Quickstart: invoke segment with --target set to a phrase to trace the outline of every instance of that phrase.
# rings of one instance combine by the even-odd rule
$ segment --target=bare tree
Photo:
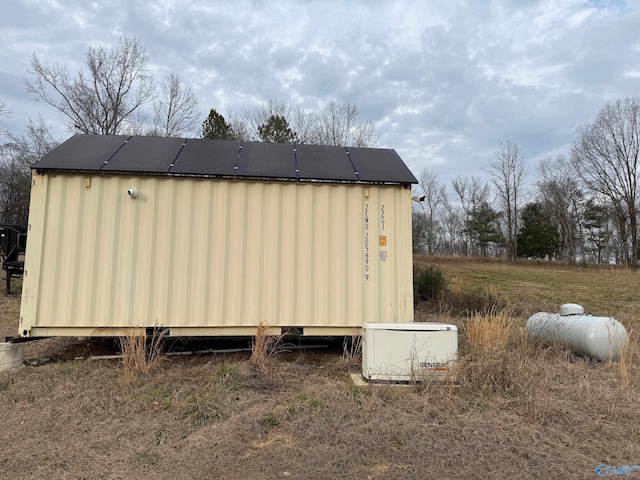
[[[197,109],[197,100],[192,90],[188,87],[182,84],[177,73],[172,72],[161,82],[160,89],[160,95],[153,99],[153,134],[168,137],[181,135],[186,131],[188,132],[198,124],[200,115]]]
[[[472,213],[476,211],[482,202],[488,202],[490,190],[488,184],[483,182],[479,177],[464,177],[458,176],[452,180],[453,188],[459,199],[464,217],[461,224],[464,227],[460,233],[463,249],[463,254],[468,255],[479,247],[473,244],[474,237],[466,227],[469,225],[472,219]]]
[[[272,118],[280,117],[285,119],[288,126],[296,136],[297,143],[308,144],[318,143],[318,118],[316,114],[308,109],[301,103],[290,105],[272,99],[265,103],[256,107],[251,108],[246,111],[244,116],[245,120],[244,125],[249,127],[254,133],[252,138],[260,138],[259,131],[260,127],[265,125]]]
[[[298,103],[291,106],[288,110],[287,116],[290,121],[291,128],[296,132],[298,143],[305,144],[315,144],[319,143],[318,134],[318,116],[315,112],[311,111],[302,103]]]
[[[244,111],[244,121],[252,133],[252,139],[259,139],[259,127],[267,123],[268,120],[273,117],[282,117],[286,119],[288,124],[288,119],[290,107],[281,102],[272,99],[258,106],[257,105]],[[291,126],[292,129],[295,133],[295,126]]]
[[[232,139],[239,141],[247,141],[251,140],[251,135],[247,124],[240,115],[231,109],[227,109],[227,115],[228,123],[231,128]]]
[[[0,147],[0,222],[7,223],[26,224],[28,217],[31,176],[30,169],[31,165],[55,148],[58,143],[52,137],[49,128],[41,118],[36,121],[30,120],[25,133],[21,135],[7,134],[6,140]]]
[[[117,48],[111,49],[105,46],[90,47],[85,54],[86,71],[81,70],[73,77],[64,66],[45,64],[34,54],[31,60],[30,72],[33,77],[26,80],[27,91],[34,95],[36,99],[54,107],[68,118],[70,130],[78,130],[84,133],[109,134],[125,133],[136,111],[153,97],[152,79],[146,68],[148,57],[141,40],[123,35]]]
[[[30,185],[30,174],[28,166],[24,165],[19,156],[19,153],[12,144],[6,144],[2,146],[0,155],[0,223],[19,224],[26,225],[28,218],[28,212]]]
[[[555,159],[548,158],[541,161],[538,167],[538,188],[539,202],[551,222],[556,225],[560,234],[561,250],[569,264],[575,264],[577,255],[579,250],[584,253],[581,225],[584,196],[570,163],[564,156],[560,155]]]
[[[21,135],[9,134],[9,143],[13,144],[20,154],[20,158],[23,163],[29,167],[39,160],[58,146],[60,142],[53,138],[50,126],[46,125],[42,118],[39,116],[36,120],[30,119],[25,129],[25,133]]]
[[[439,218],[442,208],[447,202],[445,187],[438,182],[437,176],[433,170],[424,169],[420,176],[420,189],[423,194],[424,200],[419,203],[423,215],[425,220],[426,248],[427,254],[435,254],[438,237],[438,233],[440,229]]]
[[[317,135],[317,142],[324,145],[343,146],[368,147],[373,146],[377,142],[378,136],[374,122],[362,122],[358,120],[359,114],[358,108],[354,105],[349,103],[339,104],[331,102],[327,107],[325,112],[319,115]]]
[[[442,220],[442,230],[441,249],[442,253],[449,255],[467,255],[467,251],[464,233],[464,215],[461,208],[447,201],[443,206],[440,216]]]
[[[363,122],[359,120],[359,113],[356,106],[348,103],[344,104],[330,103],[323,112],[317,113],[309,110],[302,104],[289,105],[274,100],[270,100],[262,105],[247,110],[244,115],[245,121],[253,133],[253,139],[260,136],[258,132],[259,127],[266,124],[271,117],[283,117],[291,129],[296,134],[297,142],[302,143],[338,146],[346,146],[369,147],[375,144],[378,136],[374,122]]]
[[[428,244],[427,240],[428,232],[428,228],[426,216],[422,210],[418,208],[414,208],[412,211],[412,244],[414,253],[426,254],[428,250]]]
[[[504,236],[507,249],[507,257],[509,261],[515,262],[517,258],[518,213],[521,202],[521,192],[526,170],[521,151],[516,143],[509,141],[500,143],[494,159],[490,164],[488,172],[491,176],[492,182],[496,188],[496,192],[504,214],[505,228]]]
[[[620,238],[629,238],[629,244],[623,248],[623,262],[631,266],[638,266],[638,227],[637,223],[638,171],[640,159],[640,98],[628,98],[606,104],[593,122],[578,128],[577,135],[572,148],[572,162],[576,172],[589,188],[607,197],[615,208]],[[625,232],[628,224],[629,234]]]
[[[601,195],[597,195],[587,200],[584,205],[583,219],[584,239],[584,257],[586,262],[586,255],[590,254],[591,260],[597,263],[608,263],[611,256],[612,251],[619,251],[615,246],[617,243],[611,228],[611,219],[615,217],[611,213],[611,209],[609,205],[602,201]]]

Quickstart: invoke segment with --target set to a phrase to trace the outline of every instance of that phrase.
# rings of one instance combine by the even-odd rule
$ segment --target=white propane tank
[[[557,342],[568,345],[578,354],[585,354],[601,360],[617,359],[620,355],[628,337],[625,327],[614,318],[585,315],[583,307],[579,305],[570,303],[562,305],[559,313],[538,312],[531,316],[526,323],[529,337],[540,339],[546,344]]]

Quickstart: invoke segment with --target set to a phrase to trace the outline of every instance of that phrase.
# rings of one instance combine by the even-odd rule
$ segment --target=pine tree
[[[265,123],[258,126],[258,133],[262,141],[273,143],[297,143],[297,134],[291,130],[285,117],[280,115],[271,115]]]
[[[233,132],[231,126],[226,122],[225,118],[214,109],[211,109],[209,114],[202,125],[202,139],[212,139],[226,140],[233,139]]]

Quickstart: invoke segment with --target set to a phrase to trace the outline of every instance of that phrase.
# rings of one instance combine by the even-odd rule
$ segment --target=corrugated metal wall
[[[256,182],[148,176],[95,176],[34,174],[20,325],[21,335],[108,334],[112,327],[171,327],[173,335],[238,334],[263,322],[276,327],[305,327],[305,334],[316,334],[331,327],[361,327],[363,322],[413,321],[410,189],[396,186],[278,182]],[[130,198],[126,191],[134,187],[140,192],[137,199]]]

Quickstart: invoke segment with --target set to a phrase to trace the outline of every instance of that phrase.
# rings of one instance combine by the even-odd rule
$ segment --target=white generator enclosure
[[[365,379],[384,381],[417,381],[431,377],[437,377],[447,373],[457,360],[458,347],[457,326],[440,323],[416,323],[365,323],[363,327],[362,360],[362,374]]]

